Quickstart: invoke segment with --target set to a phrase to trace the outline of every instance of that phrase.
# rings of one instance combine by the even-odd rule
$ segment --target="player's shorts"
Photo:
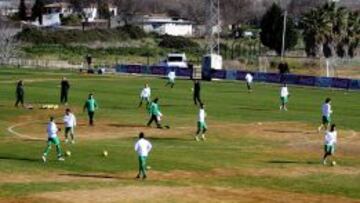
[[[141,100],[144,101],[150,102],[150,97],[140,97]]]
[[[322,116],[322,123],[325,124],[329,124],[331,121],[331,117],[329,116]]]
[[[198,129],[200,130],[204,130],[205,129],[206,131],[207,127],[207,126],[205,122],[198,121]]]
[[[325,153],[334,154],[335,152],[335,147],[336,149],[335,145],[324,145],[324,149]]]
[[[74,134],[74,127],[65,127],[65,135],[68,135],[70,132],[70,134]]]
[[[288,103],[288,97],[280,97],[281,102],[285,104]]]
[[[60,145],[58,144],[60,144],[60,141],[58,137],[54,137],[56,138],[48,138],[48,144]]]

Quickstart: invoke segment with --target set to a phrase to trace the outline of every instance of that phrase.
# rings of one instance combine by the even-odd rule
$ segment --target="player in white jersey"
[[[69,141],[69,135],[70,133],[71,143],[74,144],[75,142],[74,135],[76,124],[77,126],[76,118],[74,114],[73,114],[69,108],[68,107],[65,111],[65,114],[63,119],[65,127],[64,136],[65,134],[65,143],[68,143]]]
[[[170,85],[172,89],[174,87],[175,83],[176,74],[175,69],[171,69],[169,73],[168,74],[168,81],[165,86],[166,86]]]
[[[205,106],[204,104],[200,104],[200,108],[198,118],[197,127],[197,131],[195,136],[195,140],[198,141],[199,141],[199,137],[201,134],[201,139],[205,141],[206,137],[205,136],[206,130],[207,132],[207,127],[205,119],[206,119],[206,113],[204,108]]]
[[[289,94],[288,88],[286,83],[285,82],[281,88],[280,93],[280,102],[281,100],[280,110],[284,110],[287,111],[287,106]]]
[[[146,179],[147,178],[146,169],[147,171],[146,163],[150,150],[151,152],[152,147],[151,143],[147,140],[146,141],[145,136],[143,132],[142,131],[139,135],[139,139],[136,143],[134,147],[135,150],[138,156],[139,165],[139,169],[138,174],[136,177],[136,178],[140,178],[142,174],[142,179]]]
[[[42,159],[45,163],[47,161],[47,157],[51,149],[51,145],[54,144],[56,147],[58,161],[64,161],[62,150],[60,145],[60,141],[57,135],[57,132],[60,131],[60,128],[57,128],[54,118],[55,117],[50,117],[50,121],[47,126],[47,133],[48,135],[47,146],[43,154]]]
[[[140,100],[139,107],[141,107],[144,100],[145,101],[148,103],[145,105],[149,106],[147,105],[149,104],[151,100],[150,101],[151,93],[151,89],[148,84],[145,84],[145,85],[140,94]]]
[[[324,149],[323,164],[325,165],[327,164],[327,160],[328,156],[334,156],[337,140],[337,136],[336,125],[334,124],[332,124],[329,131],[326,131],[324,139]],[[333,161],[332,163],[337,163]]]
[[[251,85],[253,81],[253,76],[249,73],[247,73],[245,77],[246,82],[248,91],[249,92],[253,91],[252,90]]]
[[[329,125],[331,122],[331,115],[333,112],[331,106],[331,99],[327,97],[323,105],[322,106],[322,122],[320,126],[318,128],[319,133],[322,129],[323,127],[326,131],[328,129]]]

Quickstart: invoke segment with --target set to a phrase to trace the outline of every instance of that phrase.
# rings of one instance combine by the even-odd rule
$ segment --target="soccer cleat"
[[[195,139],[198,143],[200,141],[198,137],[199,136],[195,136]]]
[[[59,156],[58,161],[64,161],[66,160],[62,157],[60,157]]]
[[[140,175],[138,174],[136,177],[136,179],[140,179]]]
[[[43,162],[45,163],[47,161],[46,156],[43,155],[42,158]]]
[[[323,160],[323,165],[327,165],[327,164],[326,160]]]
[[[205,134],[202,134],[202,137],[201,137],[204,142],[206,139]]]

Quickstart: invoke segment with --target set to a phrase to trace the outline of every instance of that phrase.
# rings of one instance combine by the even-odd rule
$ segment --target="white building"
[[[60,3],[56,3],[48,4],[44,6],[45,12],[46,14],[59,13],[63,17],[67,17],[73,14],[74,11],[71,5],[71,4],[64,2],[58,2]]]
[[[174,18],[167,17],[153,16],[144,16],[142,24],[143,28],[145,32],[155,32],[161,35],[165,35],[166,34],[176,36],[192,36],[193,34],[193,26],[192,22],[186,20]]]
[[[99,18],[98,8],[95,4],[91,4],[89,7],[83,8],[83,12],[85,15],[85,19],[82,21],[87,22],[94,22],[95,20]],[[109,12],[112,17],[114,17],[118,15],[118,8],[116,6],[110,5],[109,6]]]

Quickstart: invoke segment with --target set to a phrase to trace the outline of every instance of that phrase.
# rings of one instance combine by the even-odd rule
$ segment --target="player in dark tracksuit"
[[[194,82],[193,95],[194,104],[197,105],[197,103],[201,104],[202,102],[200,98],[200,91],[201,89],[200,82],[199,80],[195,80]]]
[[[60,102],[63,104],[67,105],[68,101],[68,92],[70,88],[70,85],[68,81],[64,76],[61,82],[61,91]]]
[[[20,102],[23,108],[24,106],[24,95],[25,93],[23,85],[24,85],[22,80],[21,80],[17,83],[16,92],[16,101],[15,106],[18,107],[18,105]]]

